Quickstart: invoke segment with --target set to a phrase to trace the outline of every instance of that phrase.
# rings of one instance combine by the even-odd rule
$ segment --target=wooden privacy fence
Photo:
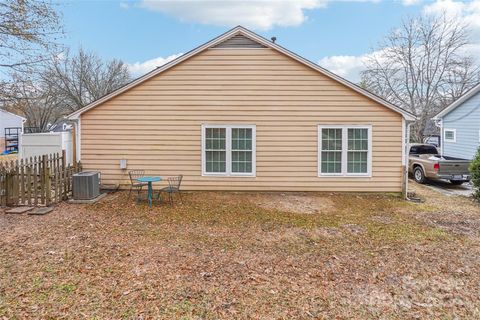
[[[21,205],[46,206],[68,199],[72,195],[73,174],[81,171],[81,163],[73,165],[66,164],[65,150],[60,154],[52,154],[9,162],[0,164],[0,206],[17,206]]]

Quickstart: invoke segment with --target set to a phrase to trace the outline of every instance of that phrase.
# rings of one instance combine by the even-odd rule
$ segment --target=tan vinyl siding
[[[184,190],[271,190],[294,191],[377,191],[400,192],[402,185],[402,116],[308,67],[272,49],[209,49],[193,57],[81,115],[81,159],[86,170],[101,170],[103,183],[128,183],[128,173],[119,169],[119,159],[128,159],[128,169],[145,169],[149,174],[162,176],[185,174]],[[241,124],[256,125],[256,177],[214,177],[201,175],[201,124]],[[318,150],[317,129],[319,124],[372,124],[372,177],[318,177],[317,154]]]

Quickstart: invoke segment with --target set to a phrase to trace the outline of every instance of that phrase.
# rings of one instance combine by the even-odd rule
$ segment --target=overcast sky
[[[138,76],[186,52],[237,25],[242,25],[268,38],[276,35],[278,43],[296,53],[352,81],[357,82],[365,59],[385,34],[400,24],[402,18],[423,14],[432,14],[445,10],[450,14],[460,16],[472,24],[473,52],[480,54],[480,11],[480,0],[470,1],[374,0],[289,0],[239,1],[235,0],[215,1],[189,0],[163,1],[140,0],[136,1],[76,1],[62,2],[58,5],[63,13],[67,34],[64,43],[73,48],[82,47],[96,52],[105,59],[118,58],[128,63],[134,76]]]

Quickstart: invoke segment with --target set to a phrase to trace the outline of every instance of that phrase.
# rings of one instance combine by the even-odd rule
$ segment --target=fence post
[[[66,150],[64,149],[62,149],[62,156],[61,154],[62,160],[62,169],[63,171],[66,167]]]

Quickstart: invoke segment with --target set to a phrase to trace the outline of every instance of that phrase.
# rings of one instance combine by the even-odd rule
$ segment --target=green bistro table
[[[139,182],[144,183],[148,183],[148,200],[150,208],[152,206],[153,194],[153,190],[152,183],[162,181],[162,178],[157,176],[144,176],[146,177],[137,178],[136,180]]]

